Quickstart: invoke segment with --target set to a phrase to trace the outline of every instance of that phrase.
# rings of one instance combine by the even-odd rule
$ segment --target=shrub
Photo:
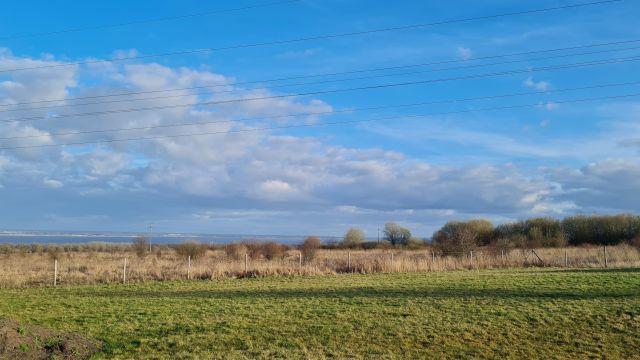
[[[443,255],[464,256],[469,252],[477,248],[478,244],[478,240],[477,233],[473,227],[467,223],[452,221],[447,223],[439,230],[434,234],[432,239],[434,244]]]
[[[47,246],[47,253],[50,259],[53,260],[59,260],[62,255],[62,252],[60,247],[56,246]]]
[[[300,247],[301,252],[303,257],[305,261],[310,261],[314,259],[318,250],[320,249],[321,245],[321,241],[319,237],[315,236],[310,236],[305,239]]]
[[[382,240],[380,241],[366,241],[361,244],[361,247],[366,250],[381,249],[387,249],[391,248],[391,244],[387,241],[386,240]]]
[[[261,252],[264,257],[268,260],[273,260],[279,258],[281,259],[284,258],[286,252],[286,248],[284,245],[274,242],[267,242],[261,246]]]
[[[416,237],[410,237],[406,243],[406,247],[409,249],[414,250],[426,247],[427,245],[425,241]]]
[[[189,240],[177,246],[175,250],[178,255],[185,257],[189,257],[193,260],[197,259],[203,256],[206,252],[206,247],[198,242],[193,240]]]
[[[360,247],[364,241],[365,237],[363,231],[355,227],[348,230],[344,237],[342,244],[344,247],[353,248]]]
[[[132,246],[136,254],[139,258],[143,258],[147,256],[149,251],[149,246],[150,244],[148,240],[143,236],[136,236],[132,242]]]
[[[230,243],[232,244],[228,244],[224,247],[225,253],[227,256],[233,259],[238,260],[242,259],[247,253],[248,255],[248,249],[246,245],[245,244],[237,243]]]
[[[482,219],[477,219],[475,220],[471,220],[467,221],[467,223],[471,229],[475,232],[477,238],[478,244],[483,245],[488,245],[493,238],[494,232],[494,225],[490,221]]]

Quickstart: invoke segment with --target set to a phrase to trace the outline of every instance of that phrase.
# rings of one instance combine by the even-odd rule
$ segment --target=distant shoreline
[[[31,244],[70,244],[93,243],[97,242],[121,244],[131,242],[133,238],[140,235],[149,237],[149,233],[114,233],[104,234],[94,233],[44,232],[40,233],[36,232],[13,232],[5,231],[0,233],[0,244],[18,244],[22,245]],[[207,244],[223,244],[241,241],[275,241],[285,244],[293,244],[300,243],[307,236],[299,235],[257,235],[235,234],[188,234],[166,233],[156,233],[150,236],[152,243],[165,245],[181,243],[187,240],[195,240]],[[322,241],[339,240],[339,237],[321,236]]]

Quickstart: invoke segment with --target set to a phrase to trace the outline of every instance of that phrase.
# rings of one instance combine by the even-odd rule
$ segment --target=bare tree
[[[407,229],[402,227],[394,222],[390,222],[385,224],[384,235],[385,240],[389,241],[393,245],[405,245],[411,237],[411,232]]]

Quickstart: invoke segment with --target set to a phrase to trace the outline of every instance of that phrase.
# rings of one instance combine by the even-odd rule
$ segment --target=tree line
[[[480,246],[489,246],[501,249],[523,248],[558,247],[570,245],[574,246],[585,245],[616,245],[622,243],[630,243],[640,247],[640,217],[628,214],[591,216],[580,215],[557,219],[546,217],[534,218],[512,222],[494,226],[490,221],[478,219],[466,221],[450,221],[432,235],[432,242],[442,253],[451,255],[466,253]]]

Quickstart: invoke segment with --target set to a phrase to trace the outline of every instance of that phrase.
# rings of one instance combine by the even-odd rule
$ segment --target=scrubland
[[[444,271],[534,267],[581,268],[623,268],[640,267],[640,250],[636,247],[625,245],[609,246],[605,248],[601,246],[590,246],[525,250],[521,249],[503,250],[487,247],[456,256],[444,256],[433,249],[427,247],[415,250],[401,249],[350,249],[317,250],[310,254],[294,248],[286,249],[282,247],[265,252],[252,251],[241,246],[233,249],[226,247],[211,248],[202,246],[190,255],[169,247],[154,247],[151,253],[144,253],[139,256],[128,246],[119,245],[112,248],[105,248],[100,251],[85,250],[81,251],[29,252],[25,251],[0,253],[0,287],[53,286],[55,266],[57,260],[57,285],[134,282],[180,280],[192,279],[209,280],[224,278],[312,275],[333,275],[343,273],[358,273],[439,272]]]

